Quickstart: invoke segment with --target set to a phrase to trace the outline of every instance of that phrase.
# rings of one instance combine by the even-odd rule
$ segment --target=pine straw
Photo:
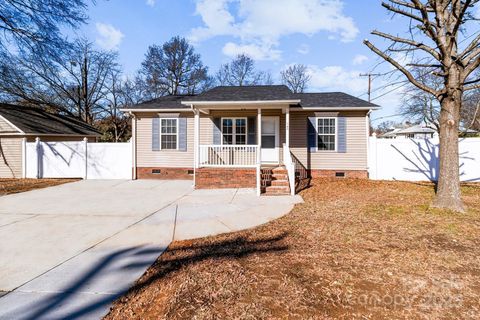
[[[0,179],[0,196],[3,195],[23,192],[46,187],[54,186],[70,182],[76,181],[79,179]]]
[[[432,185],[401,182],[378,182],[363,180],[316,180],[313,187],[302,192],[305,201],[285,217],[251,230],[191,241],[174,242],[127,294],[116,302],[106,319],[268,319],[276,318],[305,319],[357,319],[414,318],[425,319],[476,318],[480,311],[480,185],[463,186],[464,200],[469,209],[465,215],[428,208],[434,193]]]

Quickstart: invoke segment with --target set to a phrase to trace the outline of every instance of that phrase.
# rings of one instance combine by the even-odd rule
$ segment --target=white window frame
[[[179,150],[179,118],[160,118],[159,131],[159,142],[160,146],[159,147],[160,150],[170,150],[174,151],[175,150]],[[176,149],[163,149],[162,147],[162,143],[163,135],[172,136],[174,135],[170,133],[168,134],[163,134],[162,131],[162,120],[175,120],[176,128]]]
[[[315,123],[316,127],[315,126],[316,132],[316,137],[315,135],[316,144],[316,148],[317,152],[324,152],[328,153],[337,152],[338,148],[338,117],[316,117]],[[324,135],[334,135],[335,137],[335,149],[333,150],[327,150],[319,149],[318,146],[318,136],[320,135],[319,133],[318,126],[319,128],[318,121],[320,119],[334,119],[335,121],[335,134],[321,134]]]
[[[246,117],[222,117],[221,120],[221,145],[224,145],[223,133],[223,120],[226,119],[231,119],[233,124],[232,129],[232,144],[230,145],[236,145],[236,120],[241,119],[245,120],[245,144],[239,145],[241,144],[237,144],[240,146],[247,146],[248,144],[248,133],[249,135],[248,128],[248,118]],[[225,145],[229,145],[230,144],[225,144]]]

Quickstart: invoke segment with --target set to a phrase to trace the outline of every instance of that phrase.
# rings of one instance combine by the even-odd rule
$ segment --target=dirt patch
[[[464,200],[469,209],[466,215],[428,209],[434,193],[432,185],[401,182],[379,182],[364,180],[314,180],[313,186],[302,193],[306,203],[298,205],[285,217],[251,230],[191,241],[175,242],[168,249],[125,296],[117,300],[106,319],[264,319],[283,318],[306,319],[377,319],[414,318],[427,319],[476,318],[480,311],[480,185],[464,186]]]
[[[62,184],[75,181],[78,181],[78,179],[0,179],[0,195],[3,195],[17,193],[28,191],[35,189],[43,188]]]

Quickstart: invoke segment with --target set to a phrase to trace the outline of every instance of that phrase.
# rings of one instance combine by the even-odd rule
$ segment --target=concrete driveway
[[[132,181],[108,181],[88,180],[18,194],[0,197],[0,319],[55,319],[100,318],[107,313],[111,302],[124,293],[156,259],[174,239],[182,240],[240,230],[258,225],[288,213],[302,198],[294,197],[256,197],[253,190],[193,190],[191,181],[140,180]]]

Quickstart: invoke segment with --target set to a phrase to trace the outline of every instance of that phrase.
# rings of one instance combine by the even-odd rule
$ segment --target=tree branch
[[[440,55],[435,50],[435,49],[428,46],[422,43],[412,40],[402,38],[385,33],[375,30],[370,33],[371,34],[391,40],[391,41],[403,43],[417,48],[422,50],[428,53],[434,57],[435,59],[440,60]]]
[[[480,89],[480,84],[475,84],[477,85],[473,85],[465,87],[464,88],[465,93],[467,91],[478,89]]]
[[[391,64],[404,74],[411,83],[420,89],[430,93],[431,94],[437,97],[441,94],[437,91],[427,86],[416,80],[414,76],[404,67],[391,57],[386,54],[380,50],[367,40],[364,40],[364,44],[371,50],[378,55]]]
[[[388,10],[408,17],[414,20],[421,22],[423,22],[422,18],[419,16],[414,15],[414,14],[401,9],[395,7],[387,3],[383,2],[380,4]],[[391,1],[393,0],[389,0]]]

